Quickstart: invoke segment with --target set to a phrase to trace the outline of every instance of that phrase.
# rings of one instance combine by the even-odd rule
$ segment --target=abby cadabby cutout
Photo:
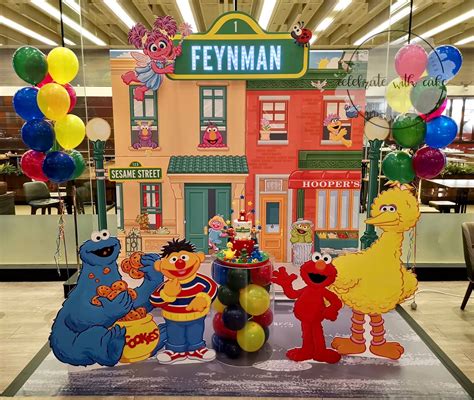
[[[170,15],[156,18],[151,31],[148,31],[144,25],[139,22],[129,30],[128,42],[138,49],[142,49],[144,53],[132,51],[130,54],[137,62],[135,70],[129,71],[122,75],[123,82],[127,85],[134,83],[140,83],[134,90],[134,99],[138,101],[144,101],[145,93],[149,90],[158,90],[162,83],[164,74],[173,73],[175,59],[182,54],[182,42],[186,36],[190,35],[192,31],[190,25],[186,23],[181,24],[178,28],[176,21]],[[175,47],[172,40],[177,33],[181,33],[181,39]]]

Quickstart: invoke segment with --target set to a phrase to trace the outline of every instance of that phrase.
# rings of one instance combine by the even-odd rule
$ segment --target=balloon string
[[[64,32],[63,14],[62,4],[62,0],[58,0],[59,2],[60,20],[61,37],[61,41],[62,47],[65,47]]]
[[[412,26],[413,8],[413,0],[411,0],[410,3],[410,10],[409,19],[408,36],[408,44],[410,44],[412,31]]]

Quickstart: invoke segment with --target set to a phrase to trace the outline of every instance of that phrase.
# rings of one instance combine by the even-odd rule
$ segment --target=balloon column
[[[74,89],[69,83],[76,76],[79,69],[79,63],[75,54],[69,49],[62,47],[52,49],[47,56],[38,49],[30,46],[23,46],[15,51],[12,62],[13,68],[19,77],[31,85],[18,90],[13,97],[13,106],[16,112],[25,122],[21,130],[22,140],[31,149],[24,153],[21,159],[21,166],[23,173],[32,179],[40,181],[50,181],[54,183],[60,183],[76,178],[84,171],[85,162],[81,154],[73,149],[81,143],[85,136],[85,126],[82,120],[75,115],[69,113],[74,108],[77,99]],[[62,147],[65,151],[58,151],[56,143]]]
[[[434,178],[442,171],[446,164],[446,159],[444,154],[440,149],[449,145],[456,138],[458,127],[453,119],[442,114],[447,105],[447,92],[445,84],[459,72],[462,64],[462,56],[459,50],[453,46],[439,46],[427,54],[421,45],[415,44],[407,44],[398,51],[395,57],[395,69],[399,76],[390,82],[386,91],[387,102],[394,111],[400,113],[392,123],[392,134],[395,142],[404,149],[393,151],[386,156],[382,163],[382,171],[389,180],[404,183],[410,183],[416,177],[427,179]]]

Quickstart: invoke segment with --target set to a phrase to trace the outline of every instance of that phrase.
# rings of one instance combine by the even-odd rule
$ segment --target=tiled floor
[[[46,342],[48,337],[52,321],[62,302],[62,282],[14,283],[1,282],[0,289],[0,392],[2,392]],[[470,379],[474,381],[474,297],[463,312],[459,307],[467,285],[467,282],[421,282],[420,287],[421,291],[416,300],[419,308],[415,311],[411,311],[409,302],[404,307]],[[454,296],[437,293],[423,292],[425,290],[433,290],[447,292]]]

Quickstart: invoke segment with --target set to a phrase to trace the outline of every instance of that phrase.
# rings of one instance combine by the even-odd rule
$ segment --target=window
[[[204,148],[226,147],[227,143],[227,91],[225,86],[212,86],[210,87],[200,87],[200,142],[199,147]]]
[[[136,87],[132,84],[129,89],[130,112],[131,120],[131,150],[145,150],[158,148],[159,144],[158,137],[158,122],[157,99],[157,92],[149,90],[145,93],[145,97],[143,101],[138,101],[133,98],[133,89]]]
[[[354,231],[358,230],[359,218],[359,196],[360,194],[358,190],[317,190],[316,201],[316,229],[322,231],[342,231],[340,230]]]
[[[288,114],[289,96],[260,96],[259,127],[259,144],[288,144]]]
[[[123,184],[121,183],[116,183],[116,206],[117,224],[117,228],[120,229],[124,229],[124,224],[123,203]]]
[[[443,114],[452,118],[457,123],[459,134],[454,142],[474,142],[474,98],[458,97],[449,97],[448,99],[447,106]]]
[[[343,145],[347,147],[352,147],[351,134],[351,118],[346,113],[346,103],[345,99],[341,99],[336,96],[324,96],[324,113],[325,117],[323,125],[323,136],[321,141],[321,145]]]
[[[280,233],[280,202],[266,202],[266,219],[265,224],[267,233]]]
[[[140,183],[141,203],[140,209],[142,214],[147,212],[149,221],[149,229],[156,229],[162,226],[162,196],[161,183]]]

